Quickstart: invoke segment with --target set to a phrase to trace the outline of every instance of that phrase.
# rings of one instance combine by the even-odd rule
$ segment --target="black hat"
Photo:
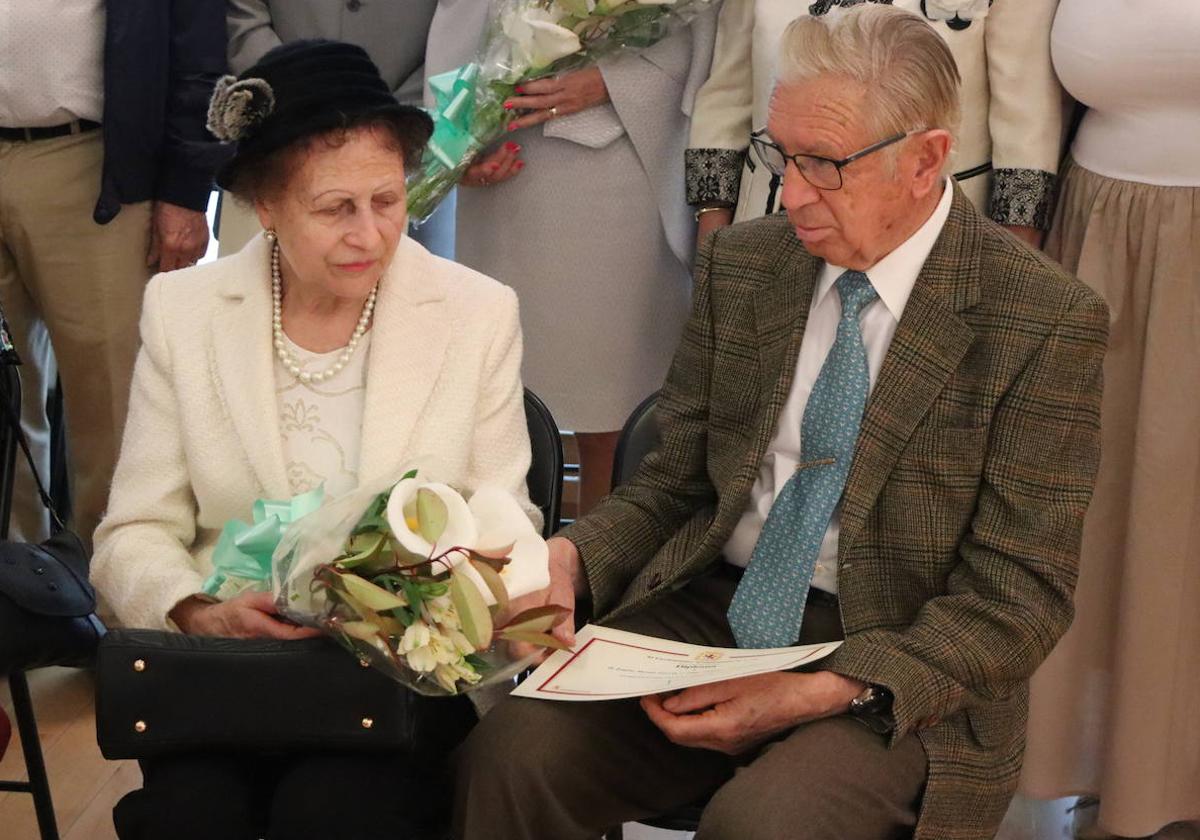
[[[410,140],[408,153],[418,152],[432,132],[432,120],[422,109],[398,103],[367,53],[356,45],[326,40],[299,40],[274,48],[239,76],[224,76],[216,85],[209,105],[207,127],[218,139],[236,144],[234,155],[217,170],[216,183],[227,189],[234,181],[237,170],[248,161],[261,161],[272,153],[302,139],[378,118],[390,119],[403,126]]]

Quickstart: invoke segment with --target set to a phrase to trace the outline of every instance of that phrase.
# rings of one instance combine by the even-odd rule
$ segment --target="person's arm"
[[[490,323],[494,324],[480,380],[484,385],[475,405],[475,420],[469,467],[469,489],[482,482],[500,485],[509,491],[527,513],[539,531],[542,524],[541,511],[530,501],[526,481],[531,459],[529,439],[524,410],[524,393],[521,378],[522,340],[517,298],[510,288],[498,289],[498,300],[488,305]]]
[[[697,94],[693,110],[689,146],[685,153],[686,202],[696,208],[731,208],[725,213],[714,212],[702,215],[701,234],[732,220],[732,210],[737,204],[741,173],[752,127],[753,77],[752,55],[754,16],[754,0],[725,0],[720,10],[711,69],[708,79]]]
[[[95,551],[91,566],[91,579],[113,608],[123,625],[166,630],[168,613],[179,602],[200,591],[203,581],[188,550],[194,541],[197,506],[189,478],[180,425],[182,421],[172,379],[172,362],[162,308],[163,275],[154,276],[147,287],[140,324],[142,345],[135,366],[121,454],[115,470],[106,514],[95,534]]]
[[[711,305],[711,277],[713,254],[719,236],[709,240],[700,250],[695,273],[693,308],[655,409],[662,444],[647,456],[632,479],[621,486],[584,517],[560,533],[577,548],[597,616],[613,609],[627,585],[664,543],[692,518],[716,503],[716,491],[707,473],[707,430],[714,335]]]
[[[880,629],[851,634],[826,663],[829,671],[892,690],[896,740],[913,730],[922,719],[940,719],[960,710],[1006,697],[1026,681],[1071,623],[1083,517],[1090,500],[1099,459],[1101,375],[1108,325],[1107,307],[1098,296],[1081,292],[1003,397],[993,418],[976,512],[959,548],[960,561],[946,579],[947,594],[928,600],[911,626],[903,632]]]
[[[1040,245],[1041,236],[1049,228],[1053,212],[1062,130],[1062,90],[1051,63],[1050,32],[1058,0],[996,0],[984,20],[989,94],[989,130],[991,135],[993,172],[988,215],[1030,244]]]
[[[228,41],[228,64],[231,73],[240,74],[253,65],[265,54],[282,43],[273,26],[270,9],[266,0],[229,0],[225,19]]]
[[[166,99],[162,155],[155,185],[148,264],[164,272],[195,263],[204,253],[208,243],[208,229],[205,214],[218,160],[217,144],[206,128],[208,103],[215,83],[226,67],[225,48],[224,4],[219,0],[174,0],[171,5],[169,43],[169,79]]]
[[[189,551],[196,537],[197,503],[192,490],[181,424],[187,420],[180,412],[173,383],[171,349],[163,314],[162,287],[171,280],[159,274],[147,286],[140,327],[142,346],[136,362],[121,454],[114,475],[106,516],[95,533],[95,549],[89,576],[125,626],[158,629],[177,629],[196,634],[291,639],[314,635],[314,631],[277,621],[271,592],[248,592],[221,604],[197,597],[204,581]]]

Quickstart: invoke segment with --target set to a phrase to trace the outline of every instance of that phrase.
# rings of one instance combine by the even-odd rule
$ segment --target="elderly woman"
[[[285,498],[323,483],[328,496],[397,475],[405,464],[418,463],[451,484],[470,489],[484,479],[502,484],[528,505],[524,482],[530,459],[520,383],[521,338],[514,292],[479,274],[431,255],[406,236],[405,162],[417,160],[432,126],[422,111],[398,104],[363,49],[342,43],[309,40],[278,47],[240,76],[220,83],[209,115],[212,130],[236,143],[236,152],[217,177],[222,186],[253,206],[266,232],[234,256],[151,280],[146,292],[129,418],[107,516],[97,531],[93,578],[123,624],[209,635],[294,639],[311,633],[278,619],[268,593],[246,593],[221,604],[199,595],[222,525],[232,518],[246,519],[256,498]],[[117,807],[121,837],[252,837],[268,821],[267,837],[411,837],[413,814],[438,802],[409,777],[408,764],[432,777],[434,764],[390,757],[328,756],[255,763],[218,754],[146,761],[145,788]]]

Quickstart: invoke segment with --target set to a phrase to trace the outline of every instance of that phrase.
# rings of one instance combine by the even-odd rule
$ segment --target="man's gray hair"
[[[778,83],[782,86],[823,77],[847,78],[863,86],[867,96],[867,124],[883,137],[904,131],[920,129],[946,129],[956,141],[960,119],[960,76],[952,53],[937,32],[918,15],[889,5],[867,4],[833,10],[825,17],[801,17],[790,24],[782,37]]]

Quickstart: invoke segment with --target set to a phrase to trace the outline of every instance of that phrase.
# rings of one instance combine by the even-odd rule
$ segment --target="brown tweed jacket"
[[[898,737],[916,731],[929,758],[929,776],[916,838],[983,838],[993,836],[1015,788],[1023,751],[1028,679],[1070,623],[1081,528],[1098,464],[1101,369],[1109,322],[1105,302],[1051,261],[1028,249],[976,212],[956,187],[950,216],[915,285],[867,407],[843,499],[839,553],[839,587],[847,641],[827,662],[831,670],[892,689]],[[782,215],[727,228],[709,240],[698,261],[694,309],[659,401],[661,444],[631,481],[564,533],[580,550],[598,616],[609,617],[644,608],[714,564],[742,512],[789,389],[821,261],[806,253]]]

